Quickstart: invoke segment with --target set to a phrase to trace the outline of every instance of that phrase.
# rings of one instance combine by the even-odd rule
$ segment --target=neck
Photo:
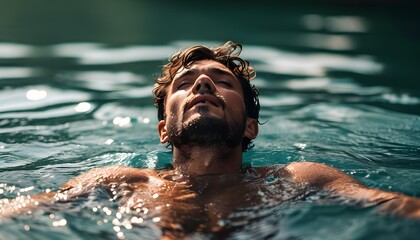
[[[174,168],[183,174],[188,175],[210,175],[223,174],[237,172],[241,169],[242,159],[242,150],[240,146],[234,149],[230,149],[221,147],[191,147],[183,146],[182,148],[173,148],[173,164]]]

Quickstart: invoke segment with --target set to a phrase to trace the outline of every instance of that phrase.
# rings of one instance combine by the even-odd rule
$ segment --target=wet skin
[[[242,161],[242,151],[241,142],[244,136],[253,140],[258,133],[258,124],[256,120],[246,116],[244,100],[241,84],[229,69],[220,63],[209,60],[196,61],[190,68],[182,68],[178,71],[169,87],[165,102],[165,119],[159,122],[158,127],[159,136],[162,143],[172,142],[173,146],[173,167],[185,174],[191,175],[214,174],[239,171]]]
[[[319,163],[300,162],[290,164],[286,166],[273,166],[257,168],[249,168],[233,173],[218,175],[186,176],[175,170],[165,170],[159,171],[121,166],[116,166],[94,169],[73,179],[61,186],[57,192],[53,192],[35,195],[0,203],[0,218],[26,213],[42,206],[49,206],[56,203],[72,201],[87,194],[92,193],[95,189],[102,188],[107,190],[111,198],[120,203],[120,211],[135,215],[147,219],[159,217],[157,224],[165,231],[186,233],[194,231],[213,232],[228,232],[232,230],[229,226],[220,225],[220,220],[228,219],[236,210],[257,207],[257,209],[268,207],[267,203],[274,205],[280,204],[284,201],[297,201],[304,197],[321,192],[327,193],[331,196],[355,201],[361,206],[371,206],[378,205],[378,212],[390,213],[409,217],[420,218],[420,203],[417,198],[413,198],[397,193],[368,188],[336,169]],[[266,184],[267,178],[272,180],[274,176],[275,180]]]
[[[153,171],[125,168],[111,169],[115,172],[121,172],[115,177],[100,177],[106,180],[101,185],[107,189],[111,197],[120,203],[122,213],[128,210],[133,214],[146,219],[159,218],[158,225],[164,229],[189,232],[194,231],[214,232],[227,231],[231,227],[221,224],[221,220],[227,219],[235,210],[255,207],[260,208],[268,207],[266,203],[277,204],[283,202],[283,196],[288,199],[300,197],[304,190],[298,192],[287,179],[279,180],[287,177],[279,175],[281,166],[272,167],[248,168],[235,173],[216,175],[192,176],[185,176],[174,170]],[[89,189],[73,189],[69,187],[62,193],[79,195],[83,192],[89,192]],[[93,175],[104,174],[101,170],[93,171],[77,181],[84,181],[84,177],[91,179]],[[121,176],[126,170],[131,177]],[[269,183],[265,183],[267,178],[274,179]],[[81,186],[80,182],[76,184]],[[283,190],[287,188],[289,191]]]
[[[166,231],[176,231],[186,233],[195,231],[210,232],[223,232],[230,231],[232,227],[221,224],[221,220],[225,220],[238,209],[270,207],[266,204],[280,204],[285,196],[288,200],[298,198],[306,190],[298,191],[295,185],[288,180],[289,176],[282,166],[277,166],[242,169],[234,173],[213,175],[187,176],[176,170],[164,170],[158,171],[147,169],[140,169],[122,166],[116,166],[94,169],[75,178],[59,187],[58,191],[54,192],[35,195],[24,199],[16,199],[14,203],[15,208],[1,208],[1,217],[6,217],[24,213],[43,206],[49,206],[53,204],[72,201],[89,194],[100,188],[105,189],[113,200],[119,203],[119,211],[140,217],[144,219],[160,219],[155,223]],[[272,179],[266,183],[267,178]]]

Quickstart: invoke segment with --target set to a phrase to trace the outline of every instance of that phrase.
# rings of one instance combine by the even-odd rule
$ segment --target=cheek
[[[176,114],[178,110],[179,112],[179,106],[180,104],[176,102],[174,103],[170,106],[169,113],[169,117],[173,118],[178,114]]]
[[[172,120],[178,115],[183,113],[179,111],[183,110],[182,109],[182,102],[178,100],[183,98],[181,98],[172,97],[168,99],[165,111],[166,111],[166,116],[167,120]]]
[[[226,105],[232,110],[236,112],[241,112],[245,111],[245,105],[243,97],[239,94],[236,93],[236,94],[229,95],[225,97]]]

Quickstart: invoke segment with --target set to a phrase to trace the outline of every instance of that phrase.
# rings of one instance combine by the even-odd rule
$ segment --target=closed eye
[[[184,89],[190,85],[191,83],[188,81],[182,81],[179,85],[178,83],[177,90],[179,90]]]
[[[223,85],[230,88],[231,86],[232,88],[232,84],[229,82],[224,80],[221,80],[217,81],[217,84]]]

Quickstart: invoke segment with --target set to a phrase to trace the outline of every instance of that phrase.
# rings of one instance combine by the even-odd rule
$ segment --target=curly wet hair
[[[212,48],[200,45],[191,47],[176,53],[170,58],[168,63],[164,65],[160,76],[154,79],[156,82],[153,90],[154,98],[154,103],[158,110],[158,119],[162,121],[165,117],[165,101],[168,89],[171,84],[174,77],[180,68],[190,68],[194,62],[202,60],[211,60],[216,61],[228,67],[240,82],[243,92],[246,111],[247,116],[256,119],[258,122],[260,108],[259,97],[259,91],[250,81],[255,78],[255,73],[254,68],[250,66],[249,62],[239,57],[242,50],[242,45],[228,40],[224,45]],[[242,152],[246,151],[254,146],[251,139],[244,137],[242,144]]]

